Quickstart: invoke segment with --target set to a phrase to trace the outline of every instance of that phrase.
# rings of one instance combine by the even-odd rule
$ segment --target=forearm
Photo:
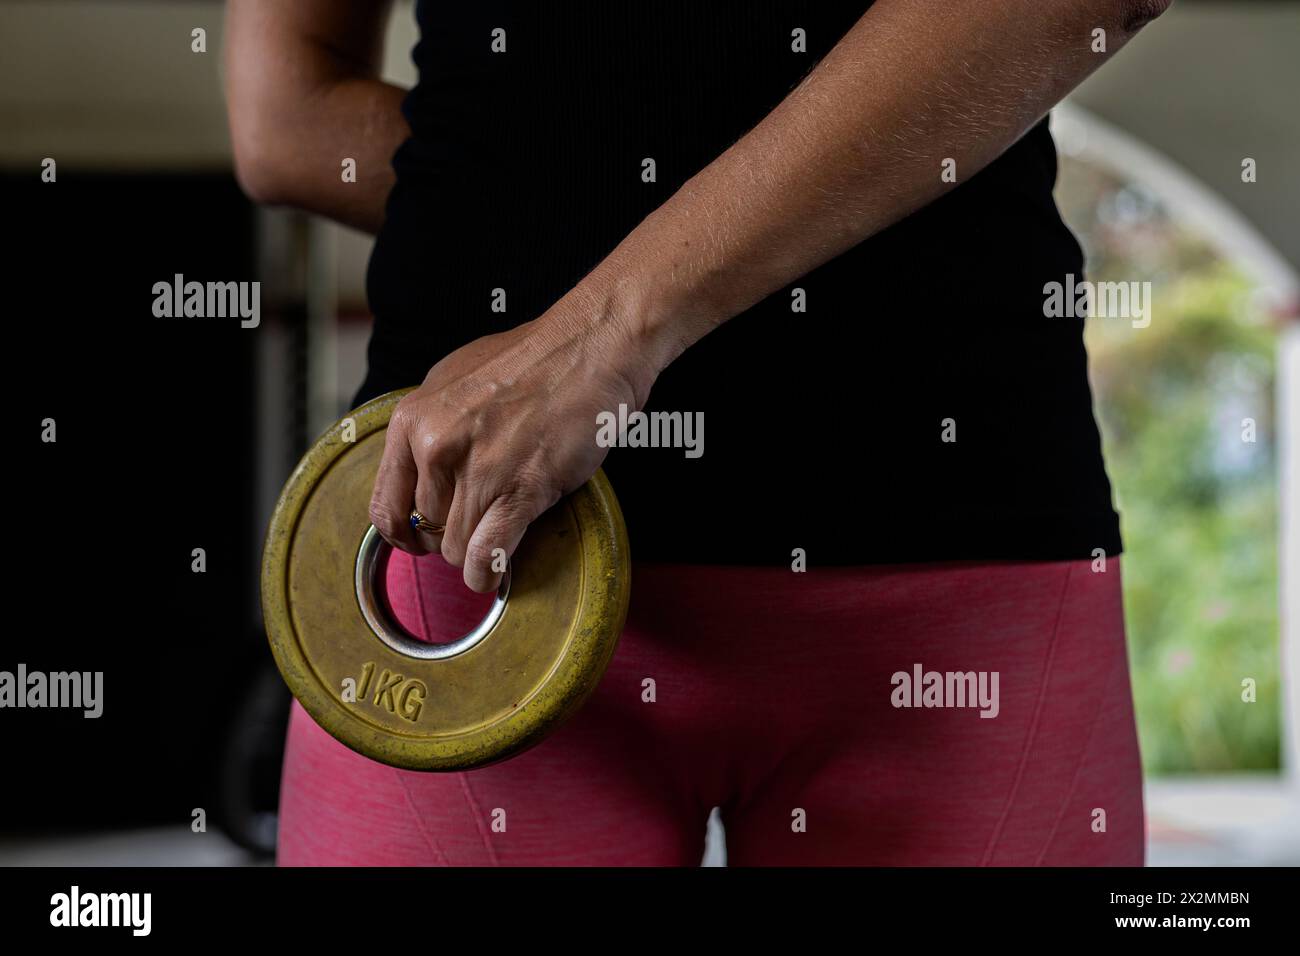
[[[628,325],[651,376],[706,333],[807,272],[932,201],[954,186],[941,178],[944,160],[954,160],[958,185],[996,158],[1164,6],[1117,0],[878,0],[803,82],[756,127],[697,175],[636,228],[575,292],[603,303],[600,313]],[[1105,29],[1107,53],[1092,52],[1094,29]]]
[[[395,180],[390,160],[394,152],[410,133],[399,107],[405,92],[401,88],[369,78],[348,78],[324,84],[305,100],[293,126],[282,127],[276,141],[282,149],[263,158],[271,180],[262,201],[304,209],[373,234],[383,222],[385,203]],[[345,181],[343,163],[348,159],[355,161],[355,181]]]
[[[376,231],[383,219],[386,200],[394,181],[390,158],[410,132],[400,108],[405,91],[379,79],[383,28],[390,4],[376,0],[359,4],[343,0],[298,0],[292,5],[253,0],[229,0],[225,44],[226,86],[236,173],[246,192],[258,202],[298,207],[367,231]],[[347,159],[355,162],[355,176],[344,170]]]

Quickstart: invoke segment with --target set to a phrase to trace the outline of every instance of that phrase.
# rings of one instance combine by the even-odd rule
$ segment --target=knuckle
[[[551,481],[542,474],[523,474],[505,501],[508,514],[521,516],[526,520],[530,520],[546,510],[559,499],[560,495]]]
[[[466,569],[473,569],[478,574],[490,577],[493,572],[492,566],[497,549],[502,548],[503,544],[496,540],[485,540],[481,539],[471,544],[467,550],[465,561]]]
[[[464,547],[457,534],[453,533],[449,530],[444,535],[441,542],[440,551],[446,562],[456,567],[463,567],[465,558]]]
[[[392,508],[381,502],[372,502],[369,508],[369,520],[380,532],[385,538],[391,538],[399,535],[404,525],[404,519],[396,515]]]
[[[439,471],[449,471],[454,461],[454,453],[448,442],[441,441],[432,431],[424,430],[417,435],[412,443],[416,451],[416,458],[423,467]]]
[[[416,427],[419,417],[411,401],[410,395],[400,400],[390,416],[389,429],[404,433],[408,433]]]

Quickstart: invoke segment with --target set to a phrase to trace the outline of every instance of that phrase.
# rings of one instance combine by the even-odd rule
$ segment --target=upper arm
[[[392,0],[293,0],[287,3],[264,0],[228,0],[224,47],[225,85],[236,171],[248,191],[256,196],[271,156],[295,136],[295,126],[304,123],[313,97],[330,82],[348,76],[378,76],[382,56],[384,31]]]

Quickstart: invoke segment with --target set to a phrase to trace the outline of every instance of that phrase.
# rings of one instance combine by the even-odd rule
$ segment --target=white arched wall
[[[1052,113],[1052,129],[1060,153],[1115,173],[1127,180],[1140,184],[1161,200],[1170,216],[1201,237],[1255,282],[1263,304],[1279,318],[1276,403],[1279,453],[1279,611],[1282,673],[1283,769],[1292,798],[1300,805],[1300,324],[1294,321],[1300,296],[1300,275],[1240,211],[1179,165],[1149,145],[1074,104],[1066,102]]]

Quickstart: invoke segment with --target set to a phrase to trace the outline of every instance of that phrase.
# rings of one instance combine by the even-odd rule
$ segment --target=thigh
[[[799,678],[819,696],[809,706],[818,713],[771,772],[724,809],[729,861],[735,864],[1004,865],[1140,865],[1144,856],[1141,775],[1126,656],[1118,563],[1112,560],[1106,573],[1094,573],[1088,562],[970,565],[868,573],[859,582],[839,581],[839,620],[821,620],[818,636],[822,648]],[[984,675],[987,704],[957,700],[969,686],[978,699],[980,675]],[[938,686],[927,674],[960,675]]]
[[[633,755],[607,732],[575,720],[533,750],[502,764],[466,773],[428,774],[397,770],[356,755],[322,731],[295,702],[282,780],[277,864],[284,866],[348,865],[447,866],[550,865],[696,865],[702,853],[703,822],[696,813],[669,800],[659,780],[647,777]]]
[[[689,799],[652,755],[663,753],[640,706],[640,682],[654,635],[631,620],[603,682],[577,715],[539,745],[510,760],[471,772],[447,774],[410,772],[387,767],[352,752],[319,728],[295,701],[290,723],[282,780],[278,861],[282,865],[696,865],[701,857],[706,812]],[[475,624],[482,602],[464,588],[455,569],[395,553],[388,578],[390,603],[398,620],[417,637],[451,639]]]

